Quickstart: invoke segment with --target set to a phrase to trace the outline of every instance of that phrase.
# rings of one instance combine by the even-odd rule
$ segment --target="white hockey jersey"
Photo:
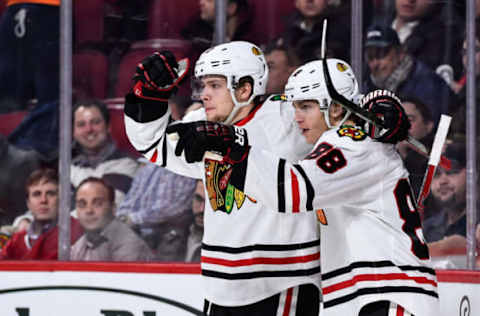
[[[322,316],[335,315],[358,315],[362,306],[374,301],[387,300],[399,304],[415,315],[438,315],[438,297],[435,271],[429,267],[429,253],[423,237],[420,218],[416,209],[413,195],[408,180],[408,174],[393,145],[373,141],[361,130],[346,125],[324,133],[306,159],[295,166],[259,148],[252,147],[249,154],[245,188],[245,193],[275,209],[302,214],[306,211],[316,210],[321,223],[321,253],[322,287],[324,306]]]
[[[228,180],[232,171],[230,166],[211,161],[204,163],[187,164],[183,158],[176,157],[174,153],[175,143],[165,137],[164,132],[169,122],[169,110],[163,113],[161,109],[140,109],[135,105],[125,105],[125,123],[127,134],[132,144],[150,160],[173,171],[186,176],[203,179],[206,186],[206,197],[210,200],[205,203],[204,224],[204,234],[202,247],[201,264],[206,299],[223,306],[239,306],[253,303],[278,293],[290,287],[302,284],[312,283],[320,288],[319,235],[315,214],[306,212],[298,217],[290,214],[280,214],[275,210],[265,210],[266,206],[246,196]],[[243,120],[235,124],[246,129],[251,138],[251,144],[268,150],[288,160],[295,161],[302,159],[310,152],[312,147],[305,142],[293,120],[294,111],[292,105],[269,99],[257,107]],[[184,121],[205,120],[205,110],[200,109],[185,116]]]

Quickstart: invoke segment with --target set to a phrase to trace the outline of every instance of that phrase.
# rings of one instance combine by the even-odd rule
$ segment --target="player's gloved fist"
[[[178,90],[178,85],[187,72],[189,64],[188,59],[183,59],[177,62],[174,55],[170,51],[166,51],[157,52],[143,59],[137,66],[133,79],[135,83],[134,85],[133,92],[139,98],[163,101],[167,101],[170,96]]]
[[[202,161],[205,154],[208,151],[217,153],[224,157],[222,160],[233,164],[240,162],[247,157],[249,147],[247,133],[243,128],[224,124],[206,121],[196,121],[188,123],[175,123],[168,126],[166,130],[167,134],[178,134],[178,141],[175,149],[175,153],[178,157],[184,152],[186,160],[189,163]]]
[[[398,97],[390,91],[386,90],[375,90],[364,96],[360,102],[360,106],[374,114],[383,123],[383,127],[375,126],[371,123],[367,123],[365,128],[370,137],[381,142],[394,144],[407,139],[409,130],[411,125]]]

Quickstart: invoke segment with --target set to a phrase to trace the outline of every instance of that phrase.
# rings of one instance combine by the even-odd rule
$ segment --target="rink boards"
[[[152,264],[120,263],[30,262],[0,262],[0,316],[64,316],[140,316],[201,315],[203,304],[202,289],[199,264]],[[480,315],[480,272],[460,270],[437,270],[439,291],[442,316],[460,316]]]

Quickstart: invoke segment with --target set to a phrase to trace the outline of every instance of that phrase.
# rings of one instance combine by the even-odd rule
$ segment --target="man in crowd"
[[[56,171],[52,169],[37,169],[31,173],[26,182],[27,201],[27,205],[32,214],[34,219],[27,230],[20,231],[14,234],[2,250],[0,258],[13,260],[18,259],[45,260],[54,260],[58,259],[58,228],[57,224],[58,210],[58,176]],[[75,242],[81,235],[83,231],[81,227],[75,219],[71,217],[71,243]]]
[[[134,175],[138,168],[138,163],[117,148],[111,137],[109,130],[110,115],[106,105],[96,100],[78,101],[73,110],[73,139],[74,137],[71,171],[71,182],[73,187],[77,187],[81,181],[90,176],[98,177],[102,177],[112,185],[116,191],[116,204],[120,203],[129,189]]]
[[[203,183],[201,180],[197,180],[195,191],[193,196],[192,205],[192,211],[194,218],[194,220],[189,229],[189,233],[187,241],[187,248],[185,262],[200,262],[200,256],[201,246],[204,230],[204,220],[205,198],[205,191]]]
[[[371,91],[377,89],[387,89],[399,95],[410,96],[416,97],[429,106],[435,124],[438,124],[441,114],[447,114],[449,105],[455,102],[455,95],[446,82],[430,68],[410,54],[406,52],[404,48],[400,43],[397,33],[391,28],[387,26],[373,25],[367,29],[365,39],[365,55],[369,73],[363,85],[364,91]]]
[[[153,254],[147,244],[126,225],[114,217],[115,199],[115,191],[107,182],[100,178],[90,177],[81,182],[77,188],[75,195],[76,208],[79,221],[85,231],[84,235],[72,246],[71,260],[102,261],[148,261],[153,258]]]

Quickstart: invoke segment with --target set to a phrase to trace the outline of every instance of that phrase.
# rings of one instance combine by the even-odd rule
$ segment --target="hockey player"
[[[136,70],[134,91],[125,97],[125,124],[127,134],[132,144],[152,162],[178,173],[203,180],[208,198],[204,214],[204,233],[201,258],[202,275],[206,300],[205,311],[206,315],[318,315],[320,292],[319,234],[315,214],[310,212],[295,216],[280,214],[273,210],[265,210],[266,206],[243,194],[243,186],[229,180],[234,177],[232,163],[210,161],[206,166],[202,163],[190,164],[173,154],[176,143],[166,137],[165,130],[170,121],[170,111],[166,101],[186,73],[186,63],[181,60],[178,64],[170,52],[161,52],[145,58]],[[207,120],[213,122],[222,122],[233,128],[241,127],[254,137],[251,141],[254,145],[268,150],[290,161],[298,161],[311,151],[312,146],[306,143],[294,121],[294,109],[277,96],[262,99],[268,78],[268,69],[264,56],[258,47],[248,42],[230,42],[209,49],[201,55],[195,66],[195,75],[202,85],[201,98],[204,107],[188,114],[183,121]],[[352,96],[358,92],[357,81],[352,81],[348,92]]]
[[[393,144],[406,138],[409,125],[399,100],[390,92],[382,90],[369,93],[362,100],[361,105],[381,117],[390,129],[379,129],[369,124],[363,129],[358,127],[355,117],[351,117],[340,127],[332,128],[331,113],[338,113],[337,105],[332,103],[325,85],[322,61],[315,61],[302,66],[291,75],[285,90],[287,99],[294,103],[296,121],[307,141],[315,145],[312,152],[298,164],[293,164],[252,143],[256,137],[246,131],[234,130],[206,122],[199,122],[170,126],[166,131],[179,133],[180,139],[177,153],[183,152],[188,157],[202,157],[206,151],[215,151],[224,155],[223,160],[239,157],[234,168],[246,166],[245,178],[230,179],[239,183],[244,183],[245,194],[281,212],[301,214],[316,211],[321,224],[321,254],[323,309],[322,315],[353,315],[367,316],[408,315],[425,316],[439,314],[436,273],[429,266],[429,253],[422,234],[420,219],[408,179],[408,174]],[[335,82],[336,70],[346,71],[349,66],[339,60],[327,59],[328,68]],[[374,141],[369,135],[381,141]]]

